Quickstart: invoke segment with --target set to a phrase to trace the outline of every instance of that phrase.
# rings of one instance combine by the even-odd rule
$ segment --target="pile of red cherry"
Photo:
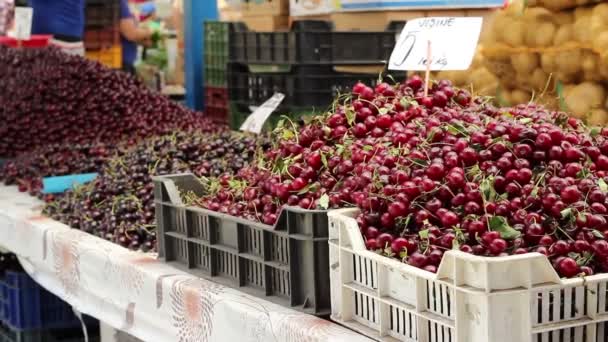
[[[549,111],[533,104],[507,108],[495,108],[487,98],[472,98],[467,91],[454,88],[448,81],[434,82],[425,97],[421,78],[413,77],[395,87],[383,82],[372,88],[360,83],[354,86],[351,97],[342,101],[333,111],[299,128],[287,123],[275,132],[278,136],[276,146],[268,151],[263,159],[233,176],[225,175],[216,180],[211,194],[197,201],[203,207],[273,225],[283,205],[294,205],[306,208],[331,208],[355,206],[362,210],[356,219],[369,249],[435,273],[445,251],[453,249],[484,256],[499,256],[535,252],[547,255],[560,275],[567,277],[608,271],[608,226],[606,218],[608,203],[608,130],[588,128],[565,113]]]

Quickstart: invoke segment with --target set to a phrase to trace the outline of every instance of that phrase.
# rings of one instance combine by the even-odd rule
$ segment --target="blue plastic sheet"
[[[43,178],[43,193],[48,194],[58,193],[62,193],[79,185],[85,184],[92,181],[97,177],[98,173],[89,173],[83,174],[52,177]]]

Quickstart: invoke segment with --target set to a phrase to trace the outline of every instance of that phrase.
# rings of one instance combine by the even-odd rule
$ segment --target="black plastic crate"
[[[308,20],[294,22],[290,31],[284,32],[258,32],[250,31],[243,25],[236,27],[230,34],[230,61],[245,64],[297,64],[304,65],[308,64],[349,65],[368,65],[383,64],[387,62],[396,43],[397,36],[406,22],[393,22],[388,26],[386,31],[371,32],[357,31],[334,31],[332,22]]]
[[[159,240],[159,256],[169,263],[198,276],[209,278],[214,281],[291,308],[314,315],[325,316],[330,313],[328,228],[327,212],[323,210],[305,210],[291,207],[283,209],[275,227],[199,208],[183,206],[178,190],[195,192],[198,196],[204,194],[204,186],[196,177],[190,174],[154,177],[155,188],[156,216]]]
[[[120,20],[120,0],[87,0],[85,10],[85,30],[96,29],[101,29],[118,25]]]
[[[338,72],[329,66],[296,66],[285,69],[280,67],[277,73],[270,69],[260,71],[248,66],[240,65],[235,63],[230,65],[228,71],[228,84],[230,101],[236,104],[241,111],[247,111],[250,106],[258,106],[262,104],[278,91],[286,95],[277,111],[290,111],[296,108],[308,108],[325,109],[332,104],[337,95],[350,92],[353,85],[360,81],[372,86],[376,84],[379,77],[379,74],[350,73]]]

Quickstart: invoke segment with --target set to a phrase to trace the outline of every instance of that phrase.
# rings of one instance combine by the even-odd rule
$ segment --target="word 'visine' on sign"
[[[431,47],[430,70],[464,70],[468,69],[473,59],[480,35],[483,19],[479,17],[435,17],[433,18],[421,18],[408,21],[401,34],[392,53],[389,63],[389,70],[401,70],[422,71],[426,70],[429,50],[429,41]]]

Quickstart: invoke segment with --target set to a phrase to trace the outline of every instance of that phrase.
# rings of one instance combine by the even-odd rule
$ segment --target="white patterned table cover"
[[[0,186],[0,245],[17,254],[29,274],[44,287],[69,303],[78,311],[95,317],[109,325],[148,342],[263,341],[343,341],[354,342],[371,340],[328,321],[298,312],[185,273],[155,259],[152,255],[133,252],[112,243],[80,231],[40,215],[41,202],[25,194],[19,193],[15,187]]]

